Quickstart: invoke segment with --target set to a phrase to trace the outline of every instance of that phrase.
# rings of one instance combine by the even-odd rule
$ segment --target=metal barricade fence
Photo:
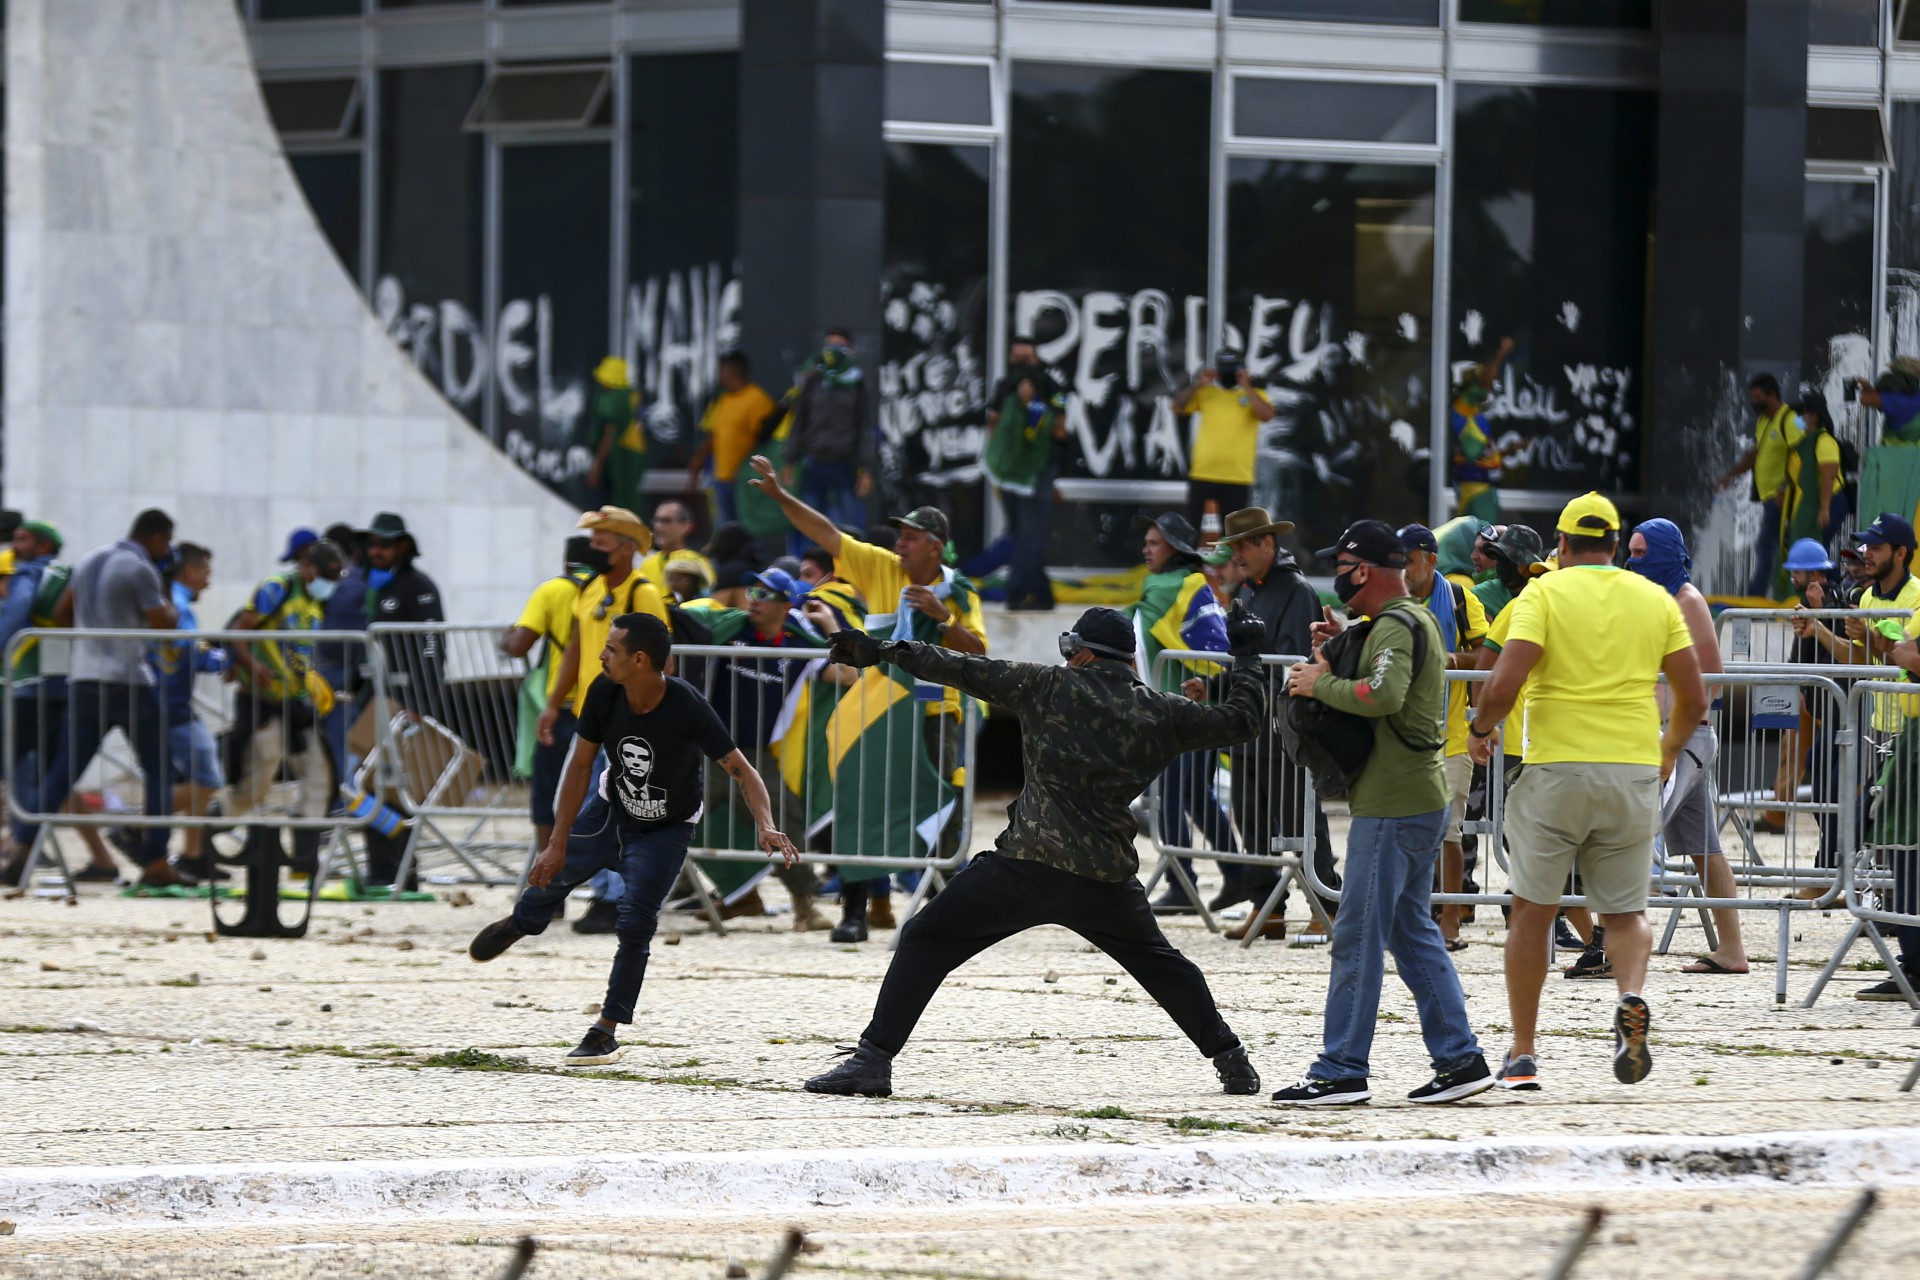
[[[1289,670],[1301,658],[1290,655],[1262,655],[1269,709],[1265,729],[1253,741],[1221,751],[1200,751],[1179,757],[1149,790],[1150,835],[1159,860],[1146,885],[1150,893],[1163,876],[1171,879],[1190,900],[1210,931],[1220,928],[1185,864],[1199,859],[1241,870],[1259,896],[1244,932],[1243,946],[1251,946],[1293,885],[1301,889],[1320,928],[1331,928],[1319,898],[1337,899],[1337,890],[1315,892],[1310,885],[1333,878],[1327,823],[1309,773],[1282,751],[1275,720]],[[1224,654],[1204,651],[1163,650],[1156,658],[1153,674],[1156,689],[1175,689],[1186,679],[1208,679],[1225,671]],[[1226,795],[1221,795],[1219,760],[1228,759]]]
[[[367,651],[382,655],[382,673],[357,711],[351,738],[361,760],[358,771],[370,788],[375,770],[386,766],[396,783],[381,796],[391,809],[409,819],[403,836],[376,832],[368,838],[384,850],[397,849],[402,882],[415,876],[441,883],[517,884],[533,851],[528,796],[533,776],[534,724],[546,700],[546,671],[561,660],[557,652],[546,655],[537,669],[502,647],[512,623],[434,623],[372,623],[366,633]]]
[[[692,844],[697,890],[715,928],[721,915],[712,898],[735,904],[771,873],[784,883],[802,911],[817,890],[814,864],[835,868],[843,895],[887,884],[894,873],[907,873],[912,886],[903,921],[970,856],[980,704],[940,686],[920,683],[891,667],[856,670],[827,661],[827,649],[744,644],[674,645],[677,672],[702,691],[767,789],[776,826],[802,851],[801,864],[786,870],[762,850],[742,790],[710,760],[704,765],[705,811]]]
[[[181,853],[193,878],[224,880],[218,861],[245,863],[245,890],[208,888],[218,931],[298,934],[306,923],[282,924],[276,912],[283,862],[308,878],[307,911],[334,862],[355,860],[347,835],[375,816],[363,797],[342,792],[342,767],[330,731],[338,722],[333,687],[314,668],[315,647],[326,642],[358,653],[364,638],[351,632],[29,628],[10,638],[0,699],[4,728],[12,874],[29,890],[41,865],[51,866],[57,887],[72,898],[75,879],[56,829],[73,830],[86,842],[95,868],[111,865],[100,833],[119,839],[151,888],[173,888],[181,872],[169,862],[175,830],[182,832]],[[214,844],[215,833],[241,827],[247,832],[239,859]],[[247,916],[236,924],[224,919],[217,903],[222,896],[246,896]]]
[[[1920,930],[1920,687],[1908,682],[1881,679],[1857,682],[1850,692],[1850,714],[1858,733],[1857,769],[1848,774],[1852,838],[1842,847],[1841,887],[1852,924],[1822,972],[1806,1002],[1812,1004],[1857,943],[1864,938],[1871,943],[1894,986],[1910,1005],[1920,1006],[1911,973],[1903,969],[1885,937],[1885,928]],[[1913,937],[1910,946],[1920,949],[1920,937]]]

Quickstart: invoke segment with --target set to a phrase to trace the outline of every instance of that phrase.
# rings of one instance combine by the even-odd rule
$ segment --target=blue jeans
[[[737,521],[739,517],[736,485],[744,482],[744,476],[738,475],[733,479],[721,480],[709,474],[709,486],[714,502],[718,523],[727,523]]]
[[[807,460],[801,479],[799,496],[801,501],[823,514],[836,525],[863,531],[866,527],[865,502],[855,494],[856,468],[852,462],[827,462]],[[798,556],[812,543],[797,532],[792,537],[794,555]]]
[[[602,871],[615,870],[622,882],[615,932],[618,944],[601,1013],[613,1023],[631,1023],[646,969],[660,908],[685,861],[694,826],[682,823],[641,832],[623,831],[596,789],[582,806],[569,840],[566,862],[546,888],[527,887],[510,916],[515,930],[532,937],[543,932],[567,894]]]
[[[1761,527],[1755,550],[1755,567],[1746,594],[1753,597],[1772,598],[1775,575],[1779,552],[1782,512],[1778,502],[1763,502]]]
[[[1341,903],[1333,933],[1323,1051],[1308,1074],[1323,1080],[1361,1079],[1369,1076],[1369,1055],[1378,1017],[1386,953],[1393,954],[1398,974],[1414,996],[1426,1046],[1437,1073],[1459,1068],[1481,1052],[1469,1023],[1460,982],[1431,909],[1431,893],[1447,815],[1445,808],[1401,819],[1354,817],[1350,830]]]
[[[1057,470],[1050,463],[1037,478],[1031,494],[1021,495],[1002,489],[1001,496],[1012,542],[1012,548],[1006,592],[1008,602],[1028,600],[1051,606],[1053,602],[1051,583],[1046,573],[1047,544]]]
[[[171,814],[171,773],[166,758],[164,714],[154,687],[95,681],[70,681],[64,741],[46,764],[38,799],[38,813],[54,813],[68,800],[74,778],[85,771],[111,729],[121,728],[132,745],[144,779],[143,813],[154,817]],[[140,830],[141,861],[146,864],[165,860],[171,831],[164,826]],[[35,824],[15,823],[15,841],[29,845],[38,833]]]

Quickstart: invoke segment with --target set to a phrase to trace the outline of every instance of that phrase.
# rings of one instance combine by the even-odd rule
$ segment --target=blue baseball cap
[[[303,527],[294,529],[289,536],[286,548],[281,558],[282,562],[296,562],[306,548],[319,540],[319,536],[313,529]]]
[[[1397,532],[1406,551],[1424,551],[1438,555],[1439,550],[1437,538],[1433,531],[1423,524],[1414,523],[1401,527]]]
[[[1907,548],[1911,553],[1916,547],[1915,531],[1907,520],[1892,512],[1883,512],[1866,528],[1851,535],[1851,540],[1861,545],[1889,545]]]
[[[769,568],[761,572],[747,575],[747,585],[759,585],[782,596],[790,603],[798,603],[810,589],[807,585],[798,581],[784,569]]]
[[[1787,571],[1820,572],[1830,571],[1835,567],[1823,544],[1814,538],[1802,538],[1794,542],[1789,549],[1783,566]]]

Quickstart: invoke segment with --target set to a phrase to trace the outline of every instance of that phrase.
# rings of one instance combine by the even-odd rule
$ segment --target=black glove
[[[1259,657],[1265,645],[1266,637],[1266,626],[1263,620],[1249,612],[1241,601],[1235,601],[1228,614],[1226,625],[1230,654],[1236,658],[1246,659]]]
[[[852,628],[847,628],[835,633],[828,642],[832,661],[856,668],[866,668],[876,665],[880,660],[881,641],[869,634]]]

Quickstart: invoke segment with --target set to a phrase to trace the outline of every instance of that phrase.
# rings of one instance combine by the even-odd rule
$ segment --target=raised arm
[[[778,504],[789,521],[798,532],[814,542],[830,555],[838,557],[841,549],[842,533],[828,517],[801,501],[784,488],[772,463],[763,455],[754,455],[751,460],[752,467],[758,474],[748,482]]]

